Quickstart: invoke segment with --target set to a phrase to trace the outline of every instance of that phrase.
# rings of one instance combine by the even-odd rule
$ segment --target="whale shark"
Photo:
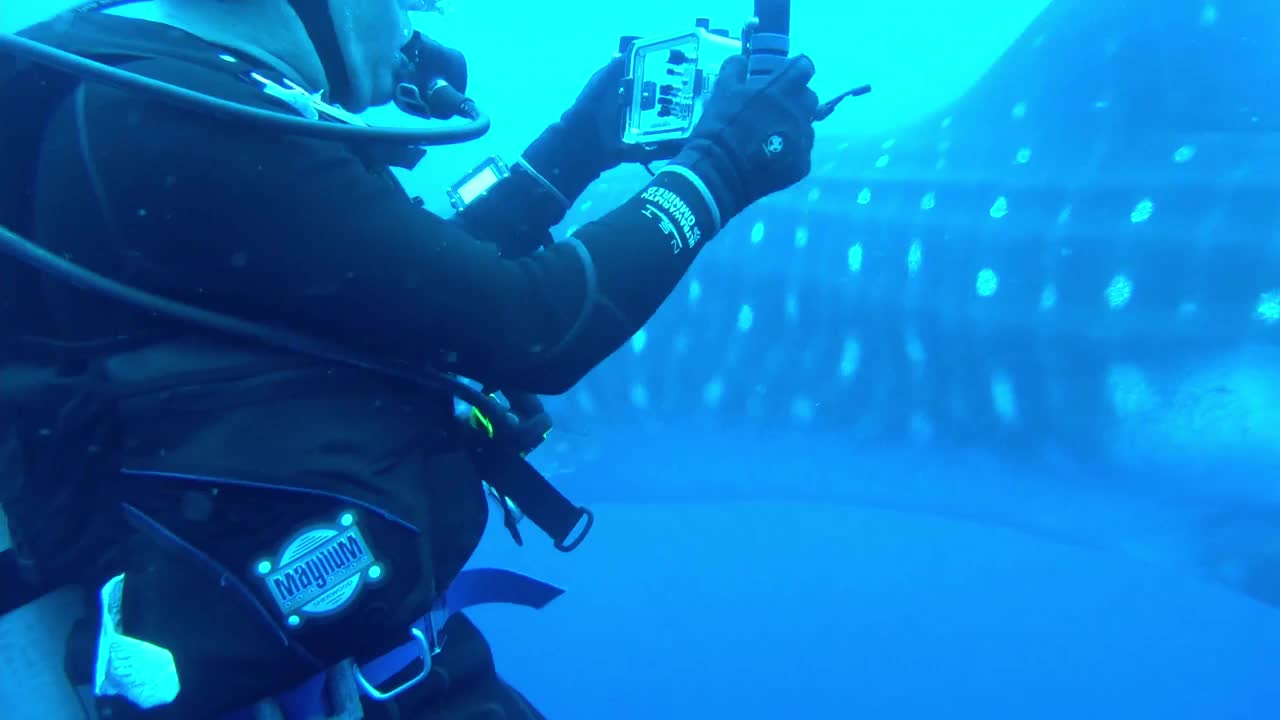
[[[1280,100],[1279,7],[1273,3],[1140,0],[1118,3],[1053,0],[968,90],[941,107],[886,130],[820,125],[813,172],[805,182],[750,209],[727,227],[664,306],[631,340],[568,394],[549,400],[561,427],[533,460],[580,500],[639,502],[768,499],[864,503],[968,518],[1183,568],[1271,605],[1280,604],[1280,167]],[[625,197],[618,183],[604,182],[587,193],[566,220],[565,234]]]

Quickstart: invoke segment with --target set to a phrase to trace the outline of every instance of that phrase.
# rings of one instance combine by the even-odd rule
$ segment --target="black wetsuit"
[[[341,657],[369,657],[403,641],[406,628],[456,575],[478,543],[487,515],[485,494],[456,427],[452,399],[380,374],[268,350],[126,307],[5,260],[0,266],[6,354],[23,356],[19,336],[38,336],[76,368],[88,354],[109,383],[155,382],[154,388],[50,427],[23,427],[26,490],[7,507],[24,550],[57,579],[94,582],[124,571],[127,631],[174,651],[184,691],[156,717],[212,717],[293,683]],[[306,334],[401,369],[435,367],[504,388],[541,393],[562,393],[619,346],[648,319],[682,276],[702,244],[673,251],[669,230],[644,214],[640,196],[544,251],[516,260],[410,201],[385,167],[338,143],[254,132],[113,88],[74,84],[31,133],[10,113],[6,148],[26,157],[29,180],[8,181],[0,221],[85,268],[167,298]],[[285,633],[246,568],[254,557],[275,552],[298,529],[352,506],[368,525],[362,529],[390,575],[337,618]],[[483,639],[459,617],[437,665],[453,685],[441,693],[439,676],[398,699],[400,717],[468,717],[496,704],[512,719],[537,715],[496,677]],[[119,61],[127,70],[276,113],[290,110],[240,78],[182,57],[221,52],[188,35],[140,21],[94,16],[38,32],[46,42],[87,31],[172,44],[175,57]],[[662,173],[649,187],[672,190],[697,219],[712,213],[691,181]],[[29,84],[0,88],[0,106],[30,114]],[[193,556],[212,560],[194,570]]]

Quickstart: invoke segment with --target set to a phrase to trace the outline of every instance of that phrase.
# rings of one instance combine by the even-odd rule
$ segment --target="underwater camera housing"
[[[712,29],[708,18],[699,18],[693,30],[645,40],[623,38],[626,69],[623,89],[625,112],[622,130],[622,141],[627,144],[650,144],[687,138],[700,118],[704,99],[712,91],[720,68],[726,59],[743,52],[744,42],[730,36],[728,30]]]
[[[709,19],[699,17],[693,30],[649,39],[622,37],[618,49],[626,58],[622,92],[625,109],[621,132],[622,143],[633,145],[653,145],[688,138],[702,115],[704,102],[713,90],[722,64],[732,55],[747,55],[749,82],[762,82],[786,63],[790,49],[790,0],[754,0],[754,15],[744,25],[739,37],[732,37],[729,30],[713,29]]]

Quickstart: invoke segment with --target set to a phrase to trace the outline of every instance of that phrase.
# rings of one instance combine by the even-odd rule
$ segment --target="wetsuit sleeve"
[[[102,87],[88,87],[66,104],[53,122],[45,155],[52,173],[85,174],[109,239],[41,237],[65,253],[94,259],[95,270],[165,296],[321,338],[385,362],[417,367],[428,365],[512,389],[552,394],[568,389],[641,327],[669,294],[714,230],[715,216],[693,178],[665,171],[628,202],[545,250],[519,260],[500,257],[494,245],[474,239],[457,225],[415,206],[381,168],[372,169],[342,144],[249,131]],[[235,80],[204,75],[199,78],[209,93],[261,105],[260,94]],[[191,87],[190,71],[157,62],[130,69]],[[99,242],[97,252],[79,252],[65,243]]]

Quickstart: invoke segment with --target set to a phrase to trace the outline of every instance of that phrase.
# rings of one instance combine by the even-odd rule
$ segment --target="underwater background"
[[[532,460],[598,519],[580,549],[561,555],[533,529],[516,548],[496,517],[473,563],[519,569],[565,586],[569,593],[538,613],[500,607],[472,612],[492,642],[500,671],[552,718],[1280,718],[1280,86],[1280,5],[1270,0],[1036,0],[852,2],[795,0],[792,45],[816,60],[815,88],[824,99],[867,81],[875,88],[820,124],[812,177],[746,211],[719,236],[648,326],[569,394],[548,400],[559,425]],[[452,14],[427,17],[421,30],[468,54],[471,95],[494,117],[491,134],[465,146],[435,149],[403,182],[435,211],[447,211],[443,188],[490,153],[511,157],[564,110],[624,35],[660,35],[691,27],[696,16],[735,30],[752,9],[749,0],[604,4],[594,1],[457,0]],[[610,210],[642,185],[647,175],[634,166],[610,173],[583,197],[558,234]],[[0,30],[12,31],[73,3],[0,0]],[[402,123],[395,112],[373,110],[371,122]]]

